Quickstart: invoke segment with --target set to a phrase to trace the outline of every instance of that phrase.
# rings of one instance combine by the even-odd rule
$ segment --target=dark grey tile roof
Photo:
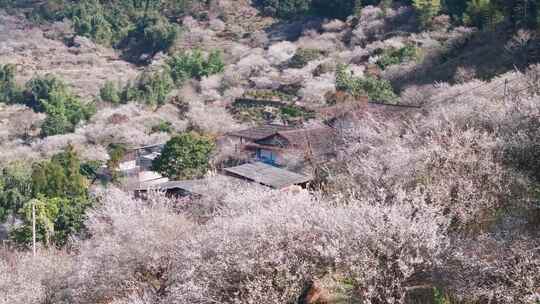
[[[266,138],[275,134],[280,131],[290,130],[294,129],[293,127],[278,125],[262,125],[264,126],[255,127],[248,129],[229,133],[230,136],[240,137],[255,141]]]
[[[156,190],[160,191],[173,190],[177,189],[186,191],[191,193],[200,195],[204,195],[204,187],[205,185],[203,180],[186,180],[182,181],[170,181],[158,184],[144,186],[135,190],[138,191],[143,191]]]
[[[311,148],[317,150],[326,151],[330,150],[336,146],[337,140],[337,135],[334,130],[329,127],[317,127],[319,128],[302,129],[298,130],[286,131],[282,131],[278,132],[279,135],[287,139],[293,146],[304,149]]]

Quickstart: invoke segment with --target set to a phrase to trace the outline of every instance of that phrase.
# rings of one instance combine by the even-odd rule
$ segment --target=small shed
[[[223,169],[227,174],[254,182],[276,189],[284,189],[296,185],[304,185],[311,181],[311,177],[303,175],[260,162],[253,163],[250,163],[235,167]]]

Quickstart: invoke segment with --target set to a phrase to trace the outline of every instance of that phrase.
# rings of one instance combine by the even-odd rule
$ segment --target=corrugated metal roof
[[[313,178],[279,168],[260,162],[250,163],[235,167],[223,169],[228,173],[245,178],[252,181],[277,189],[280,189],[295,185],[302,184],[310,181]]]

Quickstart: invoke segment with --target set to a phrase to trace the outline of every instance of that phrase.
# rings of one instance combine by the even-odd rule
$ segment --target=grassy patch
[[[212,50],[206,58],[200,49],[196,49],[190,52],[181,52],[174,55],[166,61],[170,70],[171,76],[176,84],[181,84],[190,79],[193,78],[201,79],[203,77],[207,77],[211,75],[223,72],[225,65],[222,56],[221,51],[217,50]]]
[[[294,122],[300,119],[303,120],[307,120],[315,117],[315,113],[313,111],[291,104],[285,105],[273,104],[255,103],[251,105],[243,103],[233,103],[229,110],[235,119],[244,122],[259,122],[257,123],[271,122],[276,120],[280,120],[284,122]]]
[[[289,60],[288,67],[293,68],[302,68],[306,66],[310,61],[316,60],[323,56],[324,54],[323,52],[317,49],[304,48],[300,48],[293,57]]]
[[[400,64],[405,62],[414,61],[418,60],[421,56],[420,55],[420,50],[416,46],[412,45],[408,45],[398,49],[391,48],[391,49],[384,50],[380,58],[377,62],[377,64],[381,69],[385,69],[390,66]]]
[[[336,75],[336,89],[347,92],[356,97],[367,95],[371,101],[385,103],[396,103],[398,98],[390,82],[384,79],[380,79],[372,77],[367,77],[363,78],[354,76],[347,70],[347,66],[341,64],[338,68]]]

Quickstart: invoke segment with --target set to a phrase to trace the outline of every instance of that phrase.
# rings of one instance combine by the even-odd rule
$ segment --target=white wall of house
[[[128,171],[133,170],[137,168],[136,160],[132,160],[132,161],[121,162],[119,165],[118,170],[121,171]]]

